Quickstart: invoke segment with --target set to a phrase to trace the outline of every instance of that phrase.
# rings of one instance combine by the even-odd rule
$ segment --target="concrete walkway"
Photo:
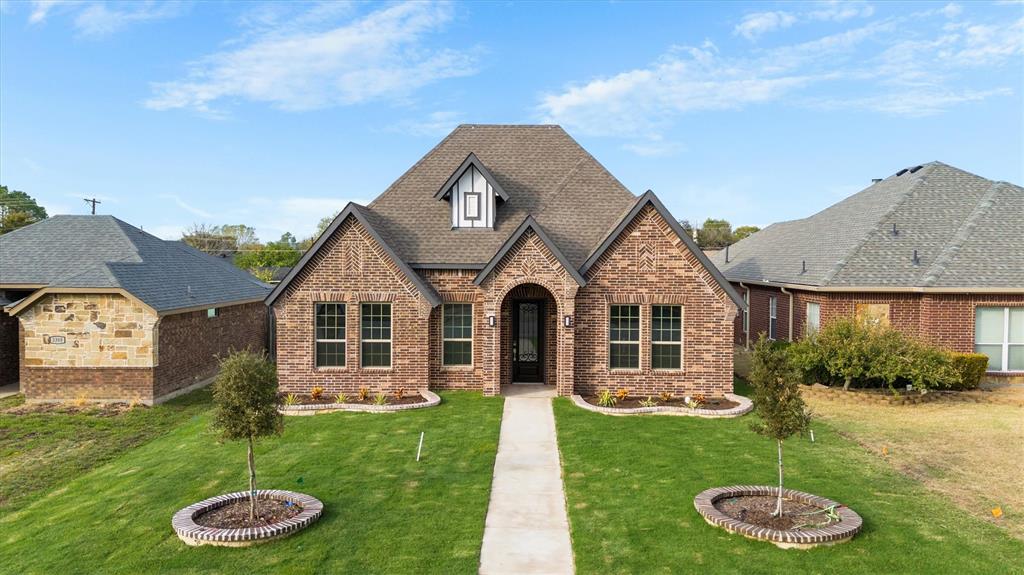
[[[574,572],[572,552],[551,398],[555,396],[552,386],[523,385],[507,387],[502,391],[506,397],[481,554],[480,574],[570,574]]]

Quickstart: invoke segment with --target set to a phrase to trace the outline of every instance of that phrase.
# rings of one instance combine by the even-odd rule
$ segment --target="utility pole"
[[[102,203],[102,202],[94,198],[91,199],[85,198],[84,201],[89,204],[91,204],[91,214],[94,215],[96,214],[96,204]]]

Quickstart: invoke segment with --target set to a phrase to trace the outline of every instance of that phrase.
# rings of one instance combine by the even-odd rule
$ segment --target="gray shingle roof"
[[[774,224],[729,247],[729,263],[724,250],[710,257],[730,281],[761,281],[835,287],[951,288],[1024,288],[1024,188],[1005,182],[995,182],[939,162],[932,162],[913,172],[907,172],[887,178],[808,218]],[[913,261],[914,249],[920,260]]]
[[[269,287],[223,259],[210,256],[180,242],[162,240],[111,216],[86,216],[60,215],[0,236],[0,284],[19,284],[42,285],[55,288],[122,288],[159,312],[240,301],[261,299],[269,293]]]
[[[363,210],[400,257],[410,264],[462,264],[483,265],[492,257],[528,215],[532,215],[544,228],[573,265],[578,267],[598,245],[606,234],[633,205],[637,198],[630,192],[559,126],[543,125],[462,125],[456,129]],[[474,154],[499,183],[510,198],[497,206],[494,230],[452,230],[449,202],[435,199],[435,194],[470,154]]]

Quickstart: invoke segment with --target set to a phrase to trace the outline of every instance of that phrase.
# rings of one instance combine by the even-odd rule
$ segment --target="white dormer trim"
[[[452,228],[474,228],[489,229],[494,227],[497,204],[499,199],[508,200],[509,196],[477,157],[471,153],[434,196],[438,200],[450,200]]]

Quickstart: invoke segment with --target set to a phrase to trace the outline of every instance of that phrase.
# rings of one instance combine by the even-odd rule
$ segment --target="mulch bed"
[[[316,400],[307,394],[293,394],[297,401],[297,405],[325,405],[338,403],[336,394],[332,395],[326,393]],[[406,405],[422,403],[426,403],[428,401],[418,393],[407,393],[400,399],[393,395],[387,395],[387,405]],[[358,395],[352,394],[347,397],[344,403],[348,404],[369,405],[375,405],[376,403],[374,399],[376,394],[372,394],[364,400],[360,400]],[[287,407],[285,403],[285,398],[290,394],[279,394],[279,400],[282,406]]]
[[[283,501],[262,499],[257,501],[257,516],[255,521],[249,521],[249,500],[245,499],[232,502],[197,516],[193,519],[196,524],[207,527],[229,529],[234,529],[256,527],[262,527],[286,520],[299,514],[302,510],[302,506]]]
[[[723,410],[732,408],[738,406],[739,404],[724,398],[706,398],[705,402],[698,407],[699,409],[718,410]],[[630,397],[617,401],[613,408],[620,408],[624,409],[645,407],[640,402],[646,400],[647,396],[639,397]],[[684,397],[674,397],[666,402],[656,396],[652,396],[659,406],[689,407],[685,404]],[[584,395],[583,398],[586,402],[596,406],[600,406],[597,395]]]
[[[715,502],[714,507],[723,513],[734,519],[761,527],[779,530],[790,530],[798,527],[809,529],[834,524],[820,508],[788,499],[783,499],[783,514],[779,518],[773,515],[777,502],[776,496],[741,496],[739,497],[725,498]]]
[[[26,403],[3,410],[3,414],[16,416],[40,414],[86,415],[98,417],[114,417],[135,409],[148,407],[142,404],[114,403],[105,403],[101,404],[89,403],[78,405],[71,403]]]

